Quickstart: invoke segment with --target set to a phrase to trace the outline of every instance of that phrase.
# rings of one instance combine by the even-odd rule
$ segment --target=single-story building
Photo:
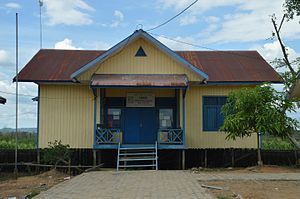
[[[96,50],[67,50],[41,49],[20,72],[18,77],[20,82],[35,82],[38,86],[38,148],[45,148],[50,141],[59,140],[73,148],[90,148],[96,150],[117,149],[121,146],[139,146],[157,143],[158,150],[169,149],[179,150],[209,148],[257,148],[257,136],[234,140],[226,140],[226,135],[218,130],[223,121],[221,107],[226,101],[226,97],[230,92],[239,90],[244,87],[253,87],[264,82],[280,83],[282,79],[257,51],[173,51],[146,32],[140,29],[135,32],[108,50],[104,51]]]

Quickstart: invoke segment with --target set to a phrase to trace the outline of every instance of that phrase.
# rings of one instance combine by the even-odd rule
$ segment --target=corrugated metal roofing
[[[104,53],[106,51],[98,51],[76,50],[62,50],[46,49],[42,49],[30,60],[20,72],[18,77],[19,81],[39,82],[40,81],[62,81],[60,82],[68,81],[72,81],[70,75],[76,71],[89,62],[93,60]]]
[[[98,74],[93,76],[91,80],[91,86],[106,87],[122,86],[127,87],[132,87],[130,86],[139,87],[187,87],[188,85],[188,80],[186,75],[159,75],[161,74],[156,75],[152,74],[147,75],[141,74],[134,75],[124,74]]]
[[[254,51],[178,51],[177,53],[193,65],[206,73],[209,77],[208,82],[263,82],[267,81],[274,82],[281,82],[281,78],[271,66],[262,58],[258,52]],[[59,81],[64,82],[72,81],[70,75],[94,59],[106,52],[106,51],[69,50],[56,50],[42,49],[37,53],[21,71],[19,74],[19,81],[39,82],[46,81],[55,82]]]

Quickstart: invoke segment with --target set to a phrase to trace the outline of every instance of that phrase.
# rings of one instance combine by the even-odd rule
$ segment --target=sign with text
[[[153,93],[127,93],[126,104],[127,107],[155,107],[155,94]]]

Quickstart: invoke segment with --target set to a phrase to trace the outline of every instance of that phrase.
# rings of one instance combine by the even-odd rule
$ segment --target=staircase
[[[137,146],[139,145],[133,146],[122,146],[119,142],[118,150],[117,167],[117,171],[122,168],[124,169],[129,168],[140,168],[144,169],[147,168],[151,168],[157,170],[158,170],[158,166],[157,145],[157,141],[154,145],[146,146]]]

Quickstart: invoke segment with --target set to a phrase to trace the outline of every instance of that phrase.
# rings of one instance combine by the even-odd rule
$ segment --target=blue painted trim
[[[178,145],[164,144],[160,144],[159,146],[158,144],[158,149],[184,149],[187,148],[183,145]],[[93,149],[118,149],[118,144],[102,144],[100,145],[93,145]],[[122,145],[122,147],[126,146],[127,145]],[[136,145],[130,145],[131,147]],[[139,146],[141,145],[137,145],[135,146]],[[153,146],[152,144],[151,146]]]
[[[100,88],[100,92],[99,90],[100,94],[99,99],[100,106],[99,104],[100,108],[100,115],[99,113],[100,117],[100,126],[103,125],[103,120],[104,122],[103,118],[103,114],[104,115],[102,111],[103,111],[102,96],[103,98],[102,93]]]
[[[204,82],[204,80],[208,80],[208,75],[196,67],[191,64],[183,58],[173,51],[164,45],[146,32],[141,29],[137,30],[132,34],[111,48],[106,52],[79,69],[72,74],[70,75],[71,79],[75,80],[79,75],[83,73],[89,69],[94,65],[97,63],[101,63],[102,62],[110,56],[114,54],[123,49],[124,45],[125,46],[131,42],[139,38],[143,38],[147,40],[151,43],[170,56],[202,77]]]
[[[92,66],[101,61],[103,61],[111,55],[118,52],[118,50],[122,49],[125,45],[129,43],[130,40],[132,40],[136,39],[137,35],[138,37],[140,33],[136,31],[135,32],[120,42],[118,43],[103,54],[98,57],[85,65],[78,70],[71,74],[71,79],[74,79],[92,67]]]
[[[95,145],[94,143],[93,148],[94,149],[118,149],[118,144],[107,144]]]
[[[182,109],[183,118],[182,122],[183,122],[182,126],[183,134],[183,143],[184,147],[186,147],[185,136],[186,136],[185,132],[186,134],[185,127],[185,98],[186,90],[182,90],[183,94],[182,92],[182,107],[183,111]]]
[[[190,69],[194,72],[203,77],[204,81],[209,79],[209,76],[205,73],[193,65],[191,64],[186,60],[179,55],[163,44],[157,40],[149,34],[146,32],[142,30],[139,30],[143,32],[143,34],[144,38],[156,45],[159,48],[164,52],[170,56],[177,60],[184,65]]]
[[[180,90],[177,89],[176,92],[176,110],[177,112],[176,117],[177,115],[176,122],[176,126],[177,128],[181,128],[180,123]]]
[[[94,100],[94,145],[96,141],[96,137],[97,123],[97,96],[93,88]]]
[[[40,94],[40,86],[38,83],[38,99],[37,104],[38,102],[37,107],[37,128],[36,143],[37,149],[39,149],[39,128],[40,124],[39,126],[40,120],[40,99],[41,101]]]
[[[186,149],[185,145],[168,145],[160,144],[159,146],[158,144],[158,149]]]

